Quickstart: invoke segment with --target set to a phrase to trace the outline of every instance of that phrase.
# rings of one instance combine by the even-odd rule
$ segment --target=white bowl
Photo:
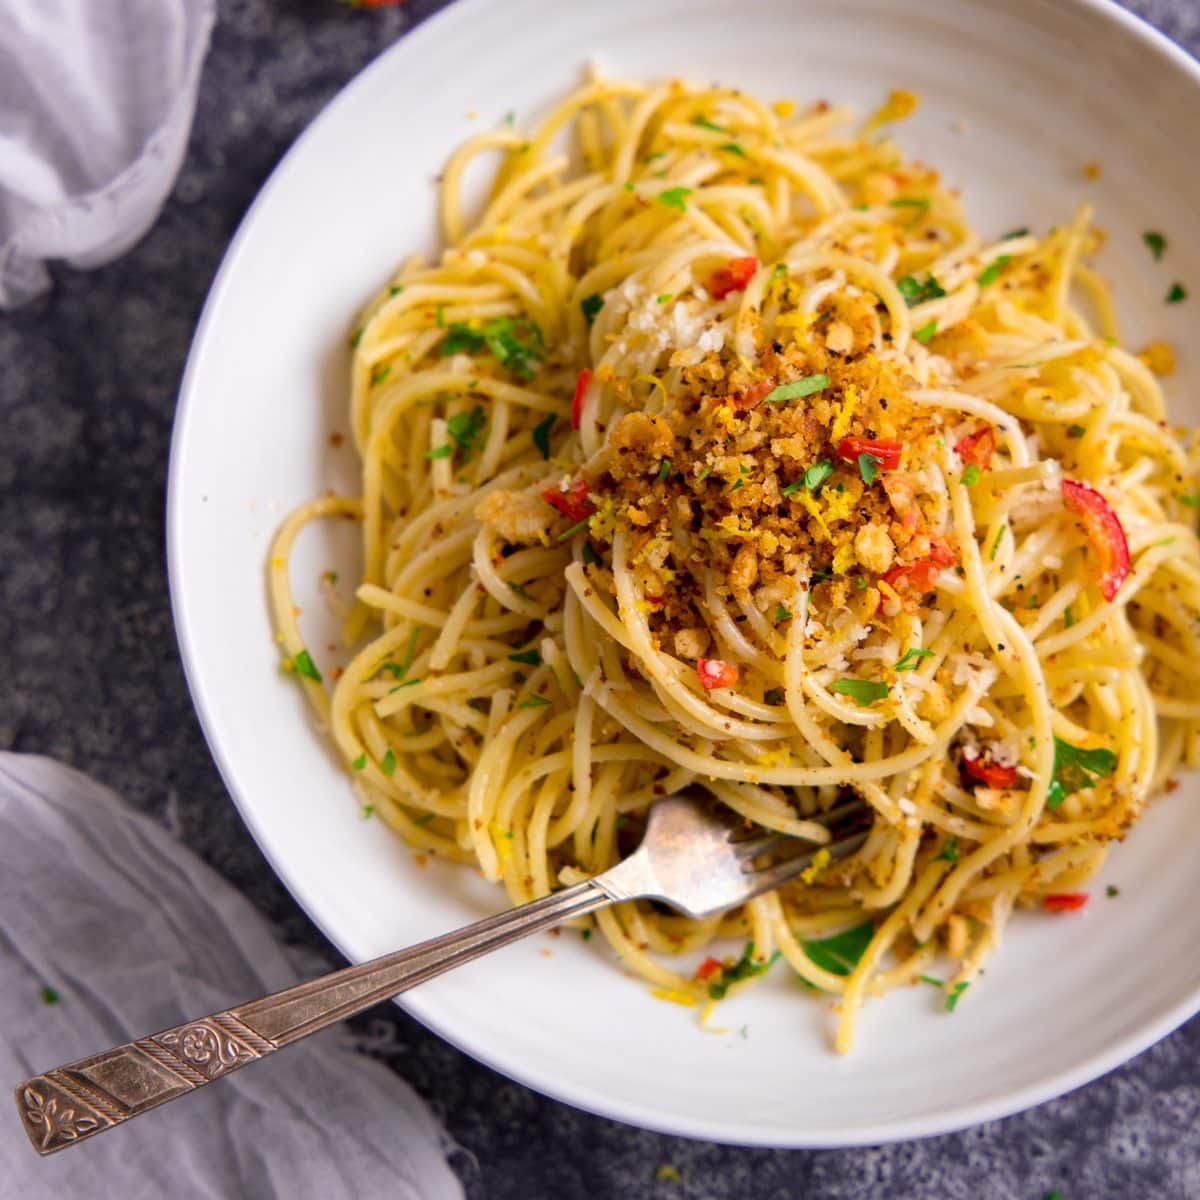
[[[351,960],[362,960],[494,912],[504,900],[470,871],[435,863],[424,866],[378,821],[364,820],[294,681],[282,673],[267,614],[264,568],[270,538],[285,511],[329,486],[356,490],[353,451],[330,448],[329,433],[346,430],[347,331],[356,308],[413,248],[434,248],[435,175],[460,139],[515,109],[520,124],[577,82],[582,64],[596,56],[611,73],[650,79],[673,75],[740,84],[762,95],[846,100],[869,112],[893,86],[920,93],[919,113],[899,129],[901,145],[961,187],[973,222],[985,232],[1056,225],[1091,198],[1110,237],[1100,265],[1118,283],[1116,302],[1133,344],[1163,335],[1180,347],[1180,372],[1168,383],[1176,418],[1199,421],[1196,343],[1187,341],[1200,295],[1200,242],[1190,239],[1200,187],[1200,123],[1182,118],[1200,106],[1200,71],[1186,55],[1118,8],[1085,0],[811,0],[579,0],[460,0],[383,55],[332,103],[283,161],[244,221],[209,297],[187,367],[172,446],[169,521],[171,591],[187,674],[210,746],[248,826],[305,910]],[[411,1013],[466,1052],[530,1086],[593,1112],[664,1131],[731,1142],[792,1147],[860,1144],[939,1133],[1010,1113],[1082,1084],[1157,1041],[1200,1007],[1200,912],[1195,884],[1200,781],[1191,777],[1116,849],[1085,913],[1015,920],[1001,954],[951,1017],[931,989],[915,989],[867,1005],[854,1055],[837,1059],[829,1048],[830,1013],[777,968],[766,983],[718,1013],[730,1034],[702,1033],[689,1011],[655,1000],[598,948],[570,932],[513,947],[419,988],[401,1000]],[[305,535],[294,576],[314,657],[328,664],[333,631],[313,586],[320,570],[338,564],[353,579],[355,552],[350,528],[335,523]],[[1163,230],[1170,244],[1161,264],[1140,244],[1143,229]],[[1192,285],[1194,299],[1168,309],[1162,300],[1173,279]],[[1101,178],[1088,182],[1080,168],[1089,159],[1101,164]],[[1105,899],[1105,882],[1120,884],[1120,898]]]

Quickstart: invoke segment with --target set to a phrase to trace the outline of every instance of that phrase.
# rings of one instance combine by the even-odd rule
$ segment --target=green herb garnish
[[[443,358],[462,352],[475,353],[486,347],[501,365],[525,382],[532,381],[544,353],[544,342],[540,328],[527,317],[497,317],[485,323],[479,329],[457,322],[449,324],[447,335],[441,343],[439,353]]]
[[[364,769],[366,765],[367,759],[366,753],[364,752],[351,762],[352,769],[356,771],[360,771]]]
[[[888,685],[882,681],[842,678],[832,684],[831,691],[849,697],[860,707],[868,707],[876,701],[888,697],[890,689]]]
[[[1010,255],[1000,255],[989,264],[980,274],[977,281],[982,288],[988,286],[996,281],[1001,271],[1011,260]]]
[[[584,298],[580,302],[581,310],[589,326],[592,325],[596,317],[605,304],[604,299],[598,294],[594,294]]]
[[[832,937],[803,941],[803,947],[806,954],[816,965],[833,974],[844,977],[849,975],[857,965],[871,941],[875,932],[873,922],[867,921]]]
[[[718,1000],[725,998],[730,984],[765,973],[779,956],[778,951],[768,960],[757,960],[754,955],[754,941],[748,941],[745,946],[742,954],[738,961],[729,967],[721,967],[721,979],[708,983],[708,993],[711,999]]]
[[[716,149],[719,151],[735,155],[742,158],[747,157],[743,149],[737,143],[725,143],[717,146]]]
[[[943,297],[947,294],[931,273],[922,281],[911,275],[903,276],[897,283],[897,287],[909,307],[913,307],[930,300]]]
[[[540,665],[541,661],[540,653],[535,647],[527,650],[512,653],[507,656],[510,661],[521,663],[534,666]]]
[[[592,548],[590,542],[584,542],[582,553],[583,562],[587,565],[599,565],[601,561],[599,557]]]
[[[1155,260],[1160,260],[1166,247],[1166,239],[1164,235],[1155,231],[1148,231],[1142,234],[1142,239],[1145,244],[1150,250]]]
[[[1069,426],[1066,432],[1068,437],[1072,439],[1079,439],[1085,436],[1087,431],[1085,426],[1076,423]]]
[[[48,1005],[52,1005],[58,1003],[60,998],[58,992],[52,987],[48,985],[42,985],[40,994],[43,1004]]]
[[[918,663],[921,658],[934,656],[931,650],[923,648],[914,647],[909,649],[895,665],[893,669],[897,672],[911,672],[916,670]]]
[[[865,484],[871,484],[878,473],[878,469],[882,460],[876,456],[864,451],[857,456],[857,461],[861,478]]]
[[[551,702],[548,698],[535,694],[520,702],[516,707],[522,709],[527,709],[545,706],[549,706]]]
[[[448,458],[452,455],[453,449],[449,443],[444,443],[425,452],[423,457],[433,460],[438,460]]]
[[[778,386],[768,393],[765,399],[767,403],[779,403],[792,399],[804,397],[820,392],[830,384],[830,378],[824,374],[816,374],[799,379],[789,383]]]
[[[937,331],[937,323],[936,319],[931,319],[919,329],[914,331],[913,336],[915,339],[923,344],[928,344]]]
[[[535,446],[540,452],[544,460],[548,460],[550,456],[550,449],[549,438],[557,419],[556,414],[551,414],[537,424],[532,432],[532,439]]]
[[[1094,786],[1098,779],[1113,774],[1118,757],[1108,748],[1086,749],[1077,747],[1055,736],[1054,741],[1055,750],[1053,776],[1047,795],[1047,808],[1054,811],[1070,794]]]
[[[315,665],[307,649],[303,649],[292,658],[292,665],[298,675],[318,683],[322,682],[322,675]]]
[[[961,981],[950,987],[944,1005],[945,1011],[950,1013],[954,1012],[958,1002],[962,995],[970,985],[968,981]]]
[[[964,487],[973,487],[979,480],[982,474],[981,470],[977,464],[971,463],[965,467],[961,477],[961,482]]]
[[[990,552],[989,561],[995,561],[1005,532],[1007,528],[1007,524],[1002,524],[998,530]]]
[[[674,187],[660,192],[657,197],[657,201],[663,205],[681,212],[686,211],[686,197],[692,194],[693,189],[684,187]]]
[[[375,386],[383,382],[389,376],[391,369],[391,364],[383,364],[385,365],[373,367],[371,378],[371,385]]]
[[[469,455],[477,438],[486,426],[486,415],[482,406],[477,406],[469,413],[457,413],[447,419],[447,433],[460,449]]]
[[[381,762],[380,767],[385,776],[390,777],[393,775],[396,768],[397,762],[395,755],[390,746],[384,756]]]
[[[589,516],[576,523],[559,535],[556,540],[562,542],[568,539],[577,533],[586,529],[590,520]]]
[[[1164,301],[1168,304],[1175,304],[1181,302],[1187,298],[1187,291],[1180,282],[1176,282],[1171,285]]]
[[[774,617],[775,622],[778,623],[791,619],[793,615],[781,602],[777,607]]]
[[[899,208],[907,208],[918,209],[923,213],[929,209],[931,202],[929,198],[913,197],[901,197],[888,202],[890,207]]]
[[[959,854],[957,839],[951,838],[946,841],[939,851],[936,860],[946,861],[952,863],[957,863]]]

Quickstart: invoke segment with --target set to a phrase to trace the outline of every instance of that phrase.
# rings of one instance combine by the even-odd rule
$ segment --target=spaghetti
[[[361,499],[324,497],[292,515],[277,536],[269,575],[281,644],[368,803],[412,846],[476,866],[517,904],[604,869],[633,848],[653,799],[697,780],[749,823],[822,843],[830,836],[814,818],[851,790],[871,803],[875,824],[861,851],[724,916],[696,922],[638,903],[601,912],[595,921],[621,960],[667,998],[699,1006],[750,984],[779,953],[810,988],[838,999],[837,1048],[846,1050],[864,997],[926,978],[954,1005],[995,950],[1013,906],[1079,907],[1082,886],[1180,765],[1200,762],[1200,544],[1195,533],[1199,450],[1167,426],[1163,392],[1148,365],[1121,347],[1106,284],[1084,260],[1099,243],[1086,211],[1052,232],[982,240],[933,170],[904,161],[881,129],[916,103],[899,92],[858,132],[842,107],[771,105],[734,90],[590,78],[528,138],[508,126],[470,139],[445,171],[441,212],[447,248],[435,265],[410,260],[367,308],[353,337],[351,424],[363,467]],[[329,694],[298,630],[286,574],[291,545],[305,522],[328,515],[362,521],[364,566],[346,636],[357,649]],[[485,153],[500,160],[482,215],[468,218],[462,198],[466,170]],[[740,958],[698,958],[715,939],[746,939]]]

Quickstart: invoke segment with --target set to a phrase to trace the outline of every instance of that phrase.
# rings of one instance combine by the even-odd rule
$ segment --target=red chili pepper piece
[[[1043,898],[1043,906],[1049,912],[1062,912],[1077,911],[1085,906],[1089,898],[1088,893],[1049,894]]]
[[[1100,566],[1099,584],[1103,597],[1109,601],[1113,599],[1130,570],[1131,562],[1127,539],[1119,518],[1103,496],[1091,487],[1073,480],[1063,479],[1062,492],[1067,507],[1079,520],[1099,560]]]
[[[755,408],[776,386],[774,381],[768,380],[753,384],[746,391],[735,393],[724,401],[739,411],[745,411]]]
[[[571,407],[571,426],[578,431],[581,422],[583,402],[592,379],[592,370],[584,367],[578,374]]]
[[[930,558],[907,564],[893,566],[882,577],[883,581],[900,594],[909,593],[923,595],[933,589],[944,566],[951,565]]]
[[[1017,777],[1016,766],[1004,766],[994,762],[986,761],[981,757],[969,758],[964,755],[962,762],[962,772],[966,778],[990,788],[1002,789],[1014,787]]]
[[[982,470],[988,469],[996,447],[996,437],[992,426],[983,426],[976,431],[961,438],[955,445],[955,449],[965,464],[972,464]]]
[[[579,522],[589,517],[596,511],[595,506],[589,500],[589,486],[586,480],[580,479],[575,481],[564,491],[556,487],[547,487],[542,490],[541,495],[544,500],[573,522]]]
[[[902,446],[900,442],[890,439],[870,439],[859,437],[846,437],[837,444],[837,455],[848,463],[857,463],[860,454],[866,453],[874,459],[881,471],[893,471],[899,467],[902,453]]]
[[[697,671],[700,683],[705,690],[710,690],[733,686],[739,680],[738,668],[722,660],[713,660],[700,657],[697,661]]]
[[[715,271],[710,279],[708,291],[716,299],[721,299],[733,292],[743,290],[748,286],[758,269],[758,261],[756,257],[748,256],[730,259],[726,264]]]
[[[708,957],[700,964],[695,973],[695,978],[702,981],[707,979],[713,974],[723,969],[723,965],[720,960],[714,957]]]

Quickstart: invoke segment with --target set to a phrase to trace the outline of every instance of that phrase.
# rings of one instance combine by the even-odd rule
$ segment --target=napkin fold
[[[152,225],[177,175],[191,126],[201,69],[216,13],[216,0],[5,0],[0,25],[0,309],[21,306],[49,287],[48,260],[61,259],[80,269],[103,265],[127,251]]]
[[[171,835],[86,776],[44,758],[0,753],[0,1081],[9,1089],[33,1074],[297,982],[297,974],[264,920],[243,897]],[[451,1144],[421,1099],[390,1070],[355,1051],[343,1026],[314,1036],[125,1125],[42,1160],[27,1143],[10,1108],[0,1140],[0,1178],[4,1195],[119,1195],[128,1200],[169,1196],[259,1200],[313,1196],[328,1200],[383,1196],[400,1200],[451,1200],[463,1193],[445,1158]]]

